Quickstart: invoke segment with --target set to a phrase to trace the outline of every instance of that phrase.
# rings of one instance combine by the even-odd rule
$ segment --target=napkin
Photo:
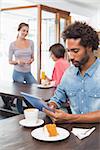
[[[86,129],[82,128],[73,128],[71,132],[80,139],[82,139],[89,136],[95,129],[95,127],[93,127],[88,129],[84,128]]]

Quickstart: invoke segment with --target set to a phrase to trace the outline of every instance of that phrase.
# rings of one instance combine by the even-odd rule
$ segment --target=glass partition
[[[42,40],[41,51],[41,69],[45,71],[47,76],[49,76],[51,78],[52,71],[54,63],[50,57],[49,52],[49,48],[52,44],[56,43],[56,17],[55,13],[48,12],[46,11],[42,11],[42,31],[41,29],[42,33],[42,37],[41,42]],[[49,65],[49,70],[48,68]]]
[[[62,38],[62,33],[64,30],[66,26],[66,19],[62,18],[60,18],[60,41],[64,46],[64,42]]]

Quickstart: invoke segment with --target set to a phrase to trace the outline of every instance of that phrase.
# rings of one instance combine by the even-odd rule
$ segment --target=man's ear
[[[93,52],[92,47],[87,47],[87,49],[89,53]]]

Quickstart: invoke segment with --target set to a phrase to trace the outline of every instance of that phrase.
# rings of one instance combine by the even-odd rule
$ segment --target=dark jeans
[[[26,73],[22,72],[19,72],[15,70],[14,69],[13,76],[13,81],[21,83],[22,83],[26,82],[24,83],[29,84],[37,83],[37,82],[33,76],[31,72],[24,72]]]

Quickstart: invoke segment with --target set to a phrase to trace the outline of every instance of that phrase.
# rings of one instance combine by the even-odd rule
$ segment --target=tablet
[[[45,102],[40,98],[39,98],[27,93],[21,92],[21,95],[34,107],[40,110],[41,111],[43,111],[43,108],[47,109],[51,111],[52,111],[54,110],[50,109],[46,102]]]

